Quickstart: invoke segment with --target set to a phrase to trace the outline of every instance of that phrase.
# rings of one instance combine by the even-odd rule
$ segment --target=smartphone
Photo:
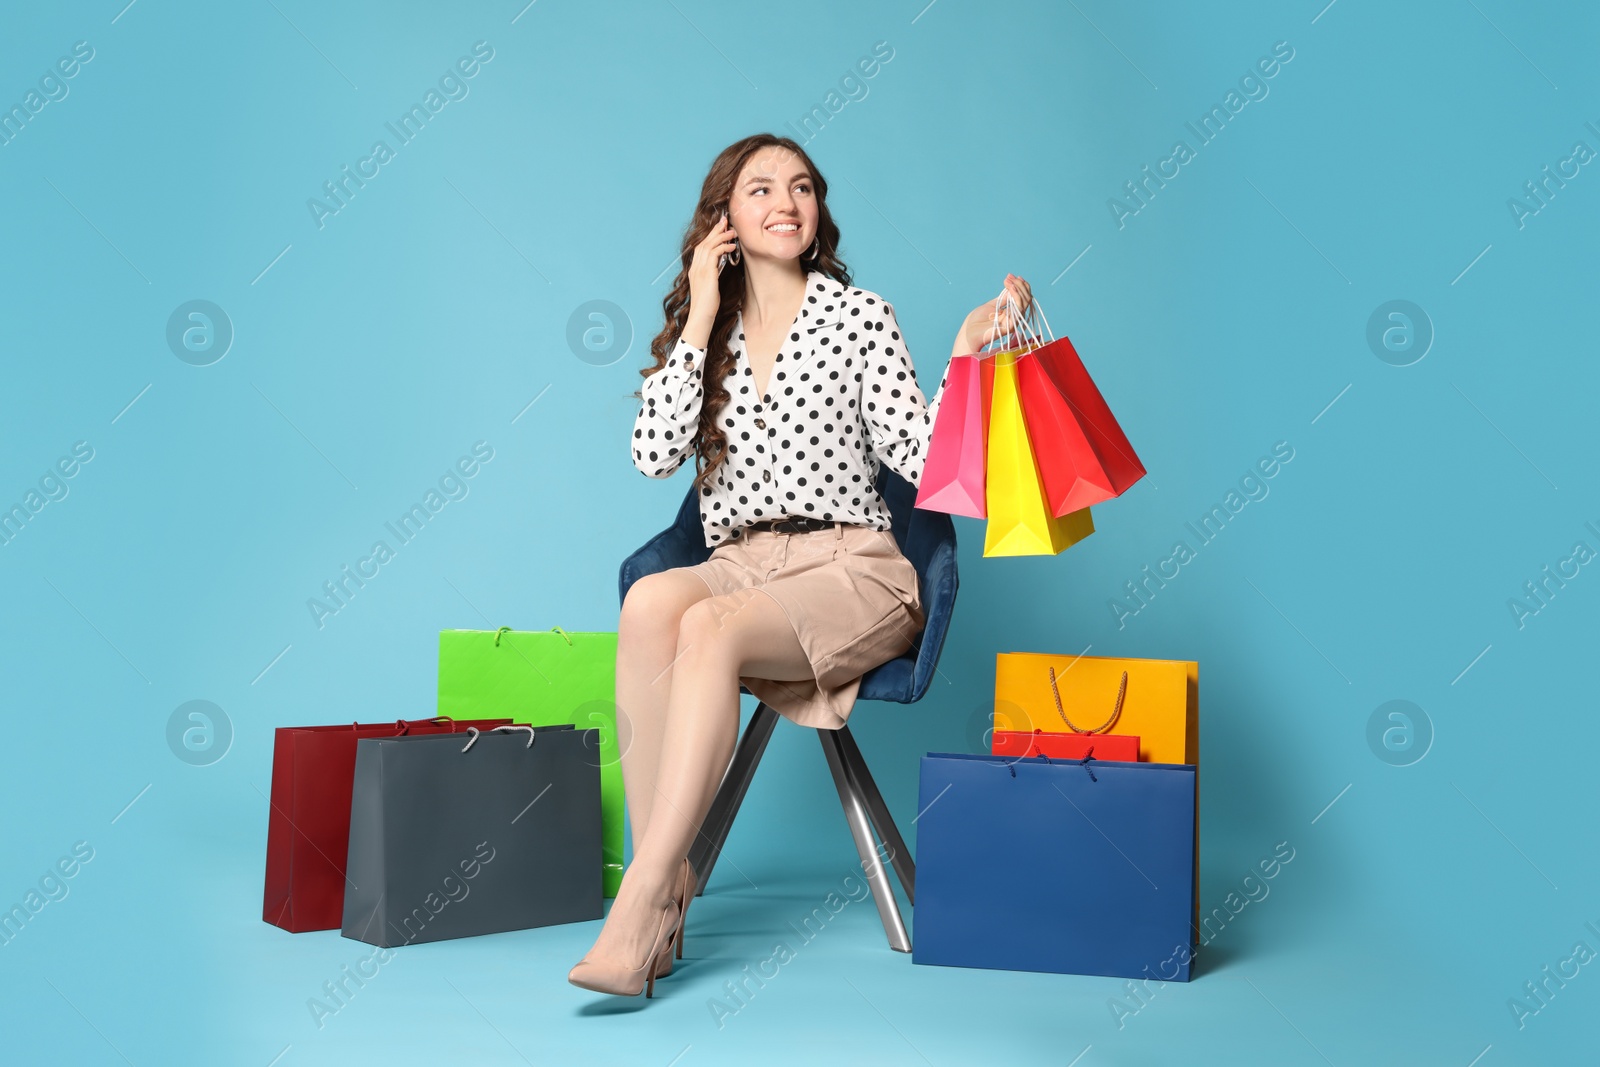
[[[719,273],[724,269],[728,262],[728,253],[722,253],[719,258]],[[726,220],[726,208],[725,206],[720,210],[720,215],[722,219]],[[737,241],[736,236],[733,240]]]

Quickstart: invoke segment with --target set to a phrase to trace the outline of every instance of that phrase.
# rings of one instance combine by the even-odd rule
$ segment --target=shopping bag
[[[443,733],[508,724],[510,719],[480,719],[461,721],[428,719],[385,723],[277,728],[274,741],[263,909],[263,920],[294,933],[338,928],[342,920],[351,797],[358,740],[364,737]]]
[[[986,464],[986,498],[987,518],[983,556],[1048,555],[1057,554],[1094,532],[1089,508],[1056,517],[1046,503],[1017,391],[1017,353],[1003,353],[995,357]]]
[[[1189,981],[1195,951],[1196,878],[1193,863],[1196,806],[1195,769],[1187,765],[1042,759],[1010,760],[985,755],[930,753],[921,760],[918,803],[916,923],[912,962],[919,964]]]
[[[615,692],[616,634],[612,632],[566,632],[557,626],[547,631],[523,632],[504,627],[492,631],[445,629],[439,634],[438,707],[440,715],[505,715],[535,726],[568,723],[598,740],[588,759],[599,769],[602,797],[604,896],[615,897],[623,872],[625,801],[617,734]]]
[[[1139,737],[1139,760],[1152,763],[1194,765],[1199,770],[1198,663],[1191,661],[1062,655],[1039,653],[997,653],[995,696],[997,724],[1003,710],[1021,719],[1025,713],[1014,709],[1032,709],[1032,715],[1045,716],[1053,702],[1052,679],[1065,709],[1089,709],[1107,707],[1114,701],[1126,673],[1125,693],[1116,729]],[[1192,861],[1198,874],[1198,844]],[[1193,916],[1198,925],[1198,902]]]
[[[1138,761],[1139,740],[1137,736],[1108,733],[1119,721],[1126,697],[1127,671],[1123,672],[1114,700],[1103,720],[1092,726],[1085,714],[1097,716],[1104,705],[1075,707],[1082,722],[1074,721],[1065,710],[1058,688],[1055,667],[1050,664],[1047,668],[1055,716],[1060,721],[1037,725],[1032,714],[1039,709],[996,702],[991,744],[993,754],[1022,757],[1042,755],[1054,758],[1082,759],[1091,756],[1100,760]]]
[[[1114,722],[1117,732],[1140,736],[1139,758],[1145,762],[1198,764],[1198,663],[1186,661],[1024,653],[998,653],[996,658],[995,695],[997,728],[1005,718],[1010,729],[1046,727],[1046,717],[1053,717],[1057,694],[1069,716],[1093,714],[1089,709],[1113,708],[1125,673],[1127,677],[1121,710]]]
[[[1122,494],[1146,472],[1068,338],[1061,337],[1031,351],[1018,359],[1018,387],[1028,433],[1038,465],[1046,501],[1052,515],[1065,515]]]
[[[951,358],[918,489],[915,507],[977,518],[986,518],[985,475],[988,421],[993,378],[993,359],[975,353]]]
[[[1134,762],[1138,761],[1139,737],[1128,735],[1047,732],[1041,729],[1030,731],[1009,731],[996,729],[992,733],[992,755],[1019,758],[1039,756],[1062,759],[1084,759],[1092,756],[1096,760]]]
[[[591,756],[597,730],[579,730],[566,724],[536,728],[517,725],[462,735],[362,739],[358,746],[350,819],[348,875],[341,929],[342,936],[385,948],[601,918],[602,910],[600,770]]]

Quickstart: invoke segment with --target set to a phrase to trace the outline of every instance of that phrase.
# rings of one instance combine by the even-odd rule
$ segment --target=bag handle
[[[1019,322],[1029,342],[1030,349],[1042,346],[1047,343],[1044,335],[1033,320],[1036,313],[1041,314],[1038,301],[1035,296],[1025,314],[1019,315]],[[1015,301],[1010,299],[1009,289],[1006,293],[1008,301],[1014,305]]]
[[[1091,761],[1095,761],[1092,745],[1082,760],[1064,760],[1058,762],[1065,763],[1073,763],[1083,768],[1088,774],[1091,781],[1097,783],[1098,779],[1090,765]],[[1017,761],[1010,761],[1006,764],[1012,778],[1017,778],[1015,767]],[[1042,753],[1038,753],[1037,758],[1047,765],[1057,762],[1052,760]]]
[[[501,638],[505,633],[514,631],[511,626],[501,626],[495,633],[494,647],[499,647]],[[573,643],[570,635],[559,626],[555,626],[550,629],[560,634],[566,640],[569,645]]]
[[[1029,310],[1030,317],[1036,312],[1043,325],[1044,333],[1036,333],[1042,344],[1054,342],[1057,338],[1049,324],[1039,300],[1035,297]],[[1044,339],[1048,333],[1048,342]]]
[[[414,720],[396,720],[396,736],[404,736],[409,735],[411,726],[420,724],[455,723],[451,716],[435,716],[427,718]]]
[[[492,732],[524,730],[528,731],[528,741],[524,748],[531,748],[535,738],[534,728],[530,725],[514,724],[494,727]],[[471,736],[461,751],[465,753],[474,745],[480,735],[481,731],[475,727],[469,727],[468,732]]]
[[[1114,708],[1109,718],[1101,726],[1088,730],[1077,727],[1066,715],[1063,709],[1057,684],[1054,666],[1050,665],[1049,670],[1050,685],[1058,713],[1073,732],[1079,734],[1095,734],[1104,733],[1110,729],[1119,718],[1123,707],[1128,678],[1127,672],[1123,670]]]
[[[1019,313],[1016,317],[1016,328],[1012,331],[1022,340],[1018,348],[1024,352],[1032,351],[1056,340],[1036,296],[1025,315]],[[999,313],[1002,304],[1017,306],[1008,289],[1003,289],[1001,294],[994,300],[995,308],[990,325],[998,332]],[[1045,332],[1041,332],[1032,320],[1036,312],[1044,322]],[[997,336],[989,344],[996,344],[1002,339]],[[997,350],[986,354],[997,355],[1003,350]]]
[[[999,316],[1002,306],[1009,305],[1015,307],[1015,301],[1012,300],[1009,289],[1003,289],[993,302],[994,308],[991,318],[991,327],[997,335],[979,349],[978,355],[996,356],[1005,351],[1004,347],[985,353],[983,349],[1010,339],[1014,333],[1023,342],[1023,346],[1031,348],[1034,335],[1025,318],[1019,314],[1015,317],[1013,331],[1002,337],[999,333]]]
[[[396,719],[395,724],[395,736],[405,736],[409,734],[410,726],[414,724],[427,723],[450,722],[455,721],[449,716],[435,716],[430,718],[413,720]],[[352,730],[357,730],[362,725],[356,721],[351,723]]]

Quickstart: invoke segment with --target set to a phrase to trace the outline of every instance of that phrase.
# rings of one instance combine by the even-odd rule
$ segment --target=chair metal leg
[[[777,713],[763,702],[758,705],[742,735],[689,853],[690,862],[697,875],[696,896],[702,895],[712,869],[719,856],[778,719]]]
[[[819,729],[817,733],[832,773],[844,812],[891,948],[901,952],[912,952],[912,945],[904,925],[892,887],[877,850],[875,838],[859,783],[854,779],[842,753],[842,746],[835,730]]]
[[[856,783],[874,827],[891,851],[891,862],[911,904],[915,905],[915,863],[853,737],[846,724],[836,731],[843,760]]]

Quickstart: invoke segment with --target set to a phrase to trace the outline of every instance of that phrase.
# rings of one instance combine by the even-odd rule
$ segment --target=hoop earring
[[[741,249],[737,247],[728,255],[727,262],[731,265],[738,265],[741,260]]]
[[[810,255],[803,257],[809,260],[815,261],[820,251],[820,237],[815,239],[810,251]]]

